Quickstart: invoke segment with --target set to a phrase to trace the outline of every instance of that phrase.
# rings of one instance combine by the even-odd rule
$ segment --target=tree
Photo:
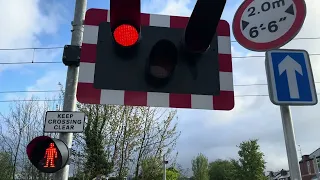
[[[163,176],[163,163],[161,159],[162,158],[156,158],[152,157],[142,161],[142,172],[140,178],[136,178],[136,179],[147,180],[151,179],[154,180],[162,180]],[[178,170],[174,167],[171,167],[166,169],[166,179],[169,180],[177,180],[180,178],[180,174]]]
[[[192,160],[192,170],[194,175],[194,179],[197,180],[209,180],[208,167],[208,161],[207,157],[200,153],[199,155]]]
[[[12,176],[13,169],[14,165],[13,165],[10,153],[2,151],[2,153],[0,150],[0,170],[1,168],[0,175],[0,180],[4,180],[13,179]]]
[[[114,120],[113,115],[117,111],[113,106],[99,105],[86,105],[78,104],[78,108],[87,115],[88,120],[85,127],[84,134],[76,136],[75,145],[73,153],[74,157],[83,157],[80,159],[86,163],[80,164],[79,159],[77,164],[79,168],[77,174],[78,177],[83,177],[87,179],[91,179],[95,177],[100,174],[109,174],[112,170],[113,164],[109,158],[110,152],[105,150],[106,143],[106,129],[110,122],[110,121]],[[111,130],[110,134],[114,132]],[[76,148],[80,146],[82,148]],[[82,172],[80,171],[82,166]]]
[[[188,168],[184,169],[182,165],[177,163],[176,163],[174,167],[175,167],[175,168],[179,173],[179,180],[189,179],[189,173],[190,169]]]
[[[142,121],[141,127],[142,131],[139,136],[139,147],[137,148],[138,156],[136,161],[135,176],[138,176],[140,169],[141,162],[145,159],[151,157],[155,157],[161,159],[162,156],[165,155],[167,160],[172,163],[175,161],[168,156],[174,148],[176,144],[176,142],[180,135],[180,132],[177,132],[177,125],[174,121],[177,111],[160,110],[159,108],[153,108],[147,107],[145,108],[141,108],[140,118]]]
[[[236,172],[237,176],[235,179],[244,180],[252,179],[257,180],[264,180],[267,178],[264,174],[265,167],[265,163],[266,163],[263,158],[264,154],[260,151],[257,138],[253,140],[245,141],[243,142],[238,146],[240,150],[238,152],[239,158],[240,156],[239,160],[232,160],[232,162],[235,167]]]
[[[37,101],[37,98],[33,97],[32,96],[31,101],[20,102],[22,101],[16,101],[9,105],[9,111],[5,113],[0,112],[0,152],[6,153],[0,158],[7,158],[8,155],[10,155],[10,163],[12,163],[12,167],[10,171],[12,178],[8,179],[22,178],[26,180],[33,179],[39,179],[43,180],[50,179],[51,175],[49,174],[40,173],[30,162],[26,154],[26,147],[29,142],[34,138],[39,135],[43,135],[43,125],[45,114],[47,110],[52,110],[56,102],[50,103]],[[48,136],[55,137],[55,133]],[[0,175],[0,179],[4,176]]]
[[[169,180],[178,180],[180,178],[180,174],[178,170],[176,168],[172,167],[168,168],[167,167],[166,174],[166,179]]]
[[[218,159],[218,160],[215,161],[210,163],[209,166],[209,174],[210,180],[233,180],[234,170],[234,166],[231,161]]]
[[[150,159],[160,159],[162,164],[162,156],[166,156],[166,158],[170,163],[174,164],[173,151],[180,133],[177,129],[176,114],[176,110],[163,110],[160,108],[105,105],[91,105],[78,103],[78,109],[87,115],[84,133],[75,133],[71,151],[70,162],[74,168],[72,172],[73,179],[91,179],[100,174],[106,175],[111,174],[120,179],[130,174],[142,175],[143,170],[145,174],[150,174],[146,162]],[[0,180],[3,177],[7,179],[22,178],[26,180],[36,179],[47,180],[52,178],[52,174],[48,174],[40,173],[30,162],[26,154],[26,146],[32,139],[40,135],[47,135],[53,137],[57,137],[58,133],[43,133],[43,125],[45,112],[49,110],[59,110],[63,101],[50,101],[42,103],[35,98],[31,98],[35,100],[23,102],[19,101],[12,103],[7,113],[0,112],[0,169],[7,169],[0,172]],[[3,159],[7,159],[7,156],[9,156],[11,168],[4,168],[9,164],[1,163]],[[59,100],[64,96],[62,91]],[[3,174],[11,174],[8,178]]]
[[[163,173],[162,170],[162,162],[161,158],[151,157],[150,158],[144,159],[142,162],[141,170],[142,168],[141,176],[141,180],[161,180],[162,178]]]
[[[86,125],[84,134],[76,134],[73,149],[74,162],[73,163],[76,168],[76,176],[80,178],[85,174],[85,178],[92,178],[99,174],[107,174],[111,173],[120,178],[128,176],[130,170],[138,177],[143,170],[145,175],[149,169],[145,164],[151,159],[160,159],[164,155],[169,158],[178,138],[180,134],[177,130],[177,124],[175,120],[176,111],[166,110],[164,111],[159,108],[124,106],[102,105],[96,105],[78,104],[78,108],[87,115],[88,121]],[[172,164],[175,160],[168,159]],[[144,162],[145,166],[144,169],[141,167]],[[86,162],[84,165],[81,161]]]

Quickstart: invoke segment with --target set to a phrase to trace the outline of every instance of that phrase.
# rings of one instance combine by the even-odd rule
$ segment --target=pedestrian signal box
[[[61,169],[67,164],[69,157],[69,150],[66,144],[62,141],[58,139],[47,137],[49,136],[41,136],[34,138],[27,146],[27,153],[28,157],[31,162],[39,171],[47,173],[52,173],[56,172]]]

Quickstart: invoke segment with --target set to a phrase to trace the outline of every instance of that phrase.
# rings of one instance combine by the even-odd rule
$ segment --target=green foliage
[[[231,161],[225,160],[221,160],[219,159],[215,161],[210,163],[209,166],[209,174],[210,180],[233,180],[234,178],[233,179],[235,169],[234,166]]]
[[[166,179],[169,180],[178,180],[180,178],[180,174],[178,170],[173,167],[171,167],[167,169],[166,172]]]
[[[108,161],[106,153],[104,149],[105,149],[104,142],[104,135],[102,130],[106,121],[106,117],[102,117],[102,113],[101,115],[99,111],[100,111],[99,106],[95,106],[90,108],[89,109],[86,113],[88,117],[88,121],[86,125],[84,133],[85,147],[85,151],[87,156],[86,159],[85,166],[84,170],[85,174],[90,175],[87,178],[91,179],[95,177],[100,174],[108,174],[111,172],[112,164]],[[82,111],[86,111],[87,109],[81,109]],[[107,116],[110,114],[105,114],[103,115]]]
[[[197,180],[209,180],[208,167],[208,161],[207,157],[200,153],[199,155],[192,160],[192,170],[194,175],[194,179]]]
[[[240,149],[238,152],[239,156],[239,160],[232,160],[232,162],[235,168],[237,176],[235,179],[240,180],[254,180],[265,180],[266,178],[264,174],[265,164],[266,163],[263,158],[264,154],[260,151],[257,138],[256,140],[251,140],[243,142],[238,146]]]
[[[162,171],[162,162],[161,158],[151,157],[150,158],[144,159],[142,162],[142,167],[141,165],[142,170],[142,174],[141,179],[144,180],[152,180],[150,179],[156,180],[160,179],[161,180],[163,174]]]
[[[167,156],[171,164],[175,161],[169,157],[176,144],[176,141],[180,134],[177,130],[177,123],[174,122],[176,111],[163,111],[157,108],[124,106],[78,104],[78,108],[87,115],[87,122],[84,134],[76,134],[74,143],[73,154],[77,158],[74,163],[77,167],[76,172],[84,173],[87,180],[99,174],[105,174],[116,173],[115,176],[122,178],[127,176],[133,163],[134,166],[134,176],[139,177],[144,173],[147,177],[152,173],[146,172],[150,169],[154,171],[151,167],[156,164],[148,165],[148,161],[153,158],[157,158],[164,155]],[[141,167],[143,163],[146,167]]]
[[[0,170],[1,168],[0,175],[0,180],[7,180],[12,179],[12,175],[13,167],[14,167],[12,162],[10,154],[6,152],[0,152]]]
[[[219,159],[213,162],[208,165],[208,160],[203,154],[199,154],[197,157],[192,160],[192,164],[193,176],[191,179],[196,180],[209,180],[207,179],[214,180],[267,180],[267,178],[264,174],[265,166],[265,162],[263,158],[264,154],[260,151],[260,147],[258,144],[258,140],[254,140],[244,141],[238,146],[239,148],[238,155],[239,153],[239,160],[232,159],[230,160],[223,160]]]
[[[80,178],[74,177],[69,177],[68,180],[80,180]]]
[[[150,157],[142,161],[142,172],[140,177],[136,177],[133,179],[138,180],[138,179],[145,180],[162,180],[163,176],[163,166],[161,158]],[[166,169],[166,176],[167,180],[178,180],[180,177],[180,173],[176,168],[172,167]]]
[[[122,179],[128,175],[131,170],[140,180],[143,170],[145,175],[151,176],[155,164],[147,163],[149,157],[156,158],[166,156],[170,164],[174,164],[175,160],[173,151],[180,133],[177,129],[176,110],[166,110],[161,108],[124,106],[112,105],[94,105],[77,103],[78,109],[86,114],[86,118],[85,129],[83,133],[75,133],[73,141],[70,160],[74,176],[69,179],[83,179],[90,180],[98,175],[102,174],[106,175],[113,174],[119,179]],[[39,135],[43,135],[43,118],[47,110],[60,110],[62,106],[62,102],[53,102],[49,104],[38,104],[38,100],[28,102],[14,102],[12,107],[8,113],[4,115],[0,113],[0,155],[0,180],[7,180],[12,179],[13,173],[19,179],[36,179],[47,180],[52,179],[52,174],[48,174],[40,173],[29,161],[25,151],[26,145],[35,137]],[[57,137],[58,133],[44,133],[49,136]],[[161,163],[159,177],[162,177],[162,160]],[[63,98],[63,91],[59,97]],[[2,130],[3,126],[9,129]],[[8,154],[3,153],[3,151],[8,152]],[[154,178],[144,178],[148,180]],[[151,172],[147,172],[150,168]]]

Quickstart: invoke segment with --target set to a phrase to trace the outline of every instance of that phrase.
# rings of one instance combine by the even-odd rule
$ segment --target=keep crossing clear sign
[[[44,132],[56,133],[57,132],[75,133],[79,132],[77,133],[83,132],[84,128],[85,120],[85,114],[82,112],[76,112],[56,111],[47,111],[45,121]]]

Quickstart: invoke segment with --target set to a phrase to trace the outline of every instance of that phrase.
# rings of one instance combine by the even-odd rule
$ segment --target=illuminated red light
[[[126,24],[122,24],[115,29],[113,33],[114,39],[119,45],[127,47],[136,44],[139,39],[139,33],[135,27],[131,25]]]
[[[55,166],[55,159],[59,158],[58,157],[58,153],[56,147],[55,148],[54,143],[50,143],[49,147],[46,149],[44,158],[46,159],[46,162],[44,167],[47,168],[54,168]]]

